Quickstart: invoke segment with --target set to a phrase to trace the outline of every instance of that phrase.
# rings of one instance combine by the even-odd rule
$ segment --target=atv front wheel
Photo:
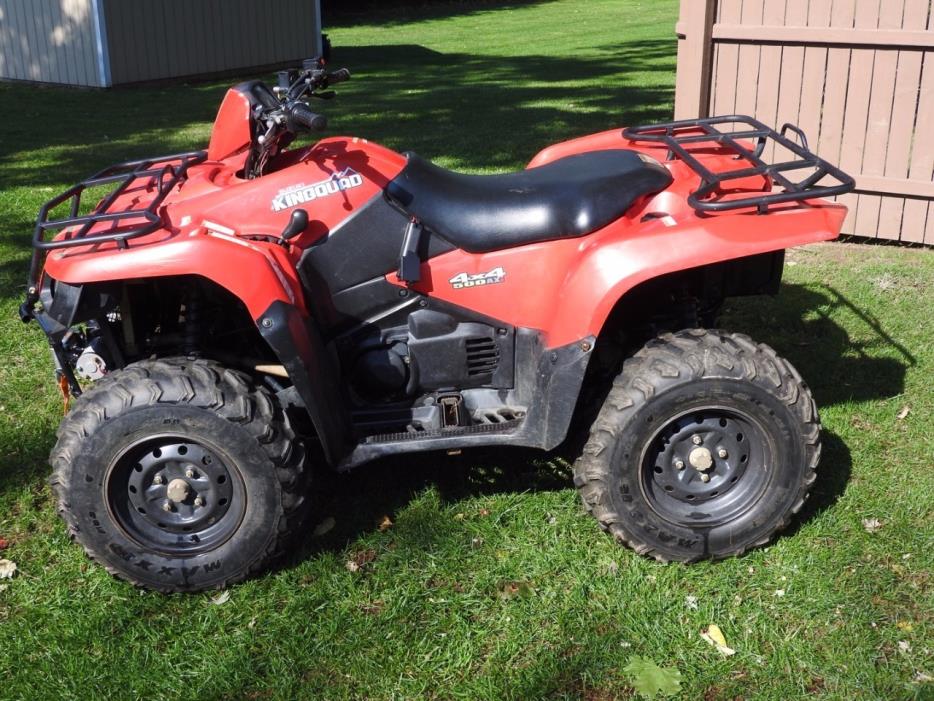
[[[575,481],[585,504],[605,530],[640,553],[665,561],[690,562],[742,554],[749,548],[765,544],[800,509],[814,480],[820,453],[820,423],[811,393],[795,369],[765,344],[755,345],[747,336],[697,329],[659,336],[626,361],[599,414],[582,455],[575,466]]]
[[[111,573],[140,586],[165,592],[188,592],[225,587],[265,567],[279,553],[303,510],[303,451],[273,396],[244,375],[210,361],[172,359],[139,362],[106,377],[82,395],[62,423],[51,459],[54,469],[51,482],[72,538],[80,542],[90,557],[102,563]]]

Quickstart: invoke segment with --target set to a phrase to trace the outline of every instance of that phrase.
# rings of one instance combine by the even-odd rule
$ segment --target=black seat
[[[528,243],[585,235],[601,228],[623,215],[638,197],[664,190],[672,181],[671,175],[665,167],[632,151],[619,149],[590,152],[569,156],[542,166],[503,175],[467,175],[445,170],[409,152],[407,165],[387,186],[387,195],[424,226],[467,252],[485,252]]]

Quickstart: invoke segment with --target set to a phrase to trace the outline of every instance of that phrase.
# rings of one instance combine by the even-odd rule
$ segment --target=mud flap
[[[313,423],[329,465],[336,465],[346,452],[349,422],[338,382],[339,373],[327,351],[315,322],[293,306],[281,301],[274,301],[257,321],[257,328],[284,366]]]

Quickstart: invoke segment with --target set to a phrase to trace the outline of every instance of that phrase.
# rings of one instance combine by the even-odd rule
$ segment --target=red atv
[[[552,449],[565,439],[573,418],[592,423],[591,435],[575,468],[575,483],[601,527],[642,554],[682,562],[735,555],[767,541],[799,510],[813,482],[820,452],[820,423],[810,391],[794,368],[767,346],[712,327],[725,297],[778,292],[785,248],[837,237],[846,209],[819,198],[852,190],[854,180],[809,151],[804,135],[791,124],[777,132],[749,117],[728,116],[608,131],[548,147],[521,172],[487,176],[458,174],[358,138],[338,137],[291,149],[296,135],[323,130],[327,122],[305,103],[350,75],[313,60],[280,75],[276,88],[251,80],[229,90],[220,108],[208,149],[112,166],[50,200],[39,212],[24,319],[37,321],[48,336],[62,391],[77,398],[58,431],[51,482],[70,532],[109,571],[139,585],[166,592],[223,587],[264,568],[306,516],[306,446],[333,468],[343,471],[388,454],[497,445]],[[91,208],[84,206],[90,188],[107,193]]]

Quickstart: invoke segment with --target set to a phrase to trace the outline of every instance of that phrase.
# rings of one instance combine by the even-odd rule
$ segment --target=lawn
[[[791,251],[780,296],[731,302],[722,325],[772,344],[808,378],[823,414],[824,455],[815,492],[795,524],[771,546],[736,560],[692,566],[664,566],[617,547],[582,510],[570,479],[571,452],[496,451],[397,459],[372,465],[346,477],[320,476],[316,523],[334,526],[321,536],[308,533],[297,553],[278,570],[233,588],[223,604],[209,595],[161,597],[113,580],[68,541],[46,483],[48,454],[62,410],[41,333],[16,319],[26,274],[30,226],[39,204],[72,182],[114,161],[193,148],[206,142],[214,112],[228,82],[102,92],[0,86],[6,120],[0,135],[0,547],[20,568],[12,580],[0,580],[0,698],[371,699],[614,699],[635,695],[624,667],[638,655],[680,671],[683,699],[901,699],[934,697],[934,600],[931,574],[934,548],[934,387],[934,251],[832,243]],[[567,0],[555,2],[459,4],[407,18],[373,14],[332,28],[336,61],[356,72],[328,109],[334,132],[353,133],[470,171],[515,169],[550,142],[604,128],[670,117],[674,77],[675,0]],[[718,623],[736,654],[725,658],[698,635],[707,624]]]

